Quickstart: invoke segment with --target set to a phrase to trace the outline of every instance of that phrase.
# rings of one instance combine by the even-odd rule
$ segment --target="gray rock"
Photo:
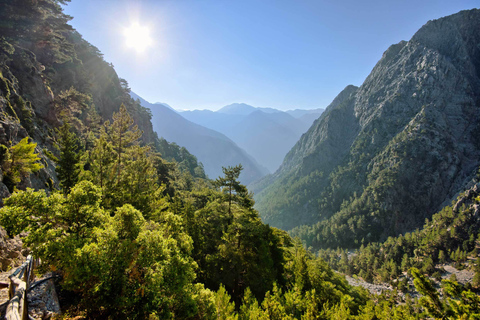
[[[409,42],[403,41],[389,48],[360,87],[342,93],[292,149],[277,172],[255,186],[256,206],[265,222],[287,230],[303,224],[313,225],[322,220],[335,219],[335,227],[355,230],[355,236],[345,232],[345,238],[350,245],[354,240],[378,240],[420,227],[424,221],[463,190],[480,164],[480,32],[480,10],[474,9],[429,22],[417,32]],[[353,205],[352,198],[362,199],[362,204],[369,203],[369,212],[364,212],[359,204]],[[364,215],[364,224],[357,226],[358,215]],[[294,187],[284,187],[292,182],[296,182]],[[324,235],[330,232],[327,226]],[[340,216],[340,208],[345,208]]]

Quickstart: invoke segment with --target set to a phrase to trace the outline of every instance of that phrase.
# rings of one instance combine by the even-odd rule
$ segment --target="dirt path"
[[[8,288],[2,288],[4,289],[0,289],[0,316],[4,316],[7,304],[9,299]],[[0,273],[0,282],[7,283],[9,283],[9,278],[8,278],[13,271],[14,270],[10,270],[10,271]]]

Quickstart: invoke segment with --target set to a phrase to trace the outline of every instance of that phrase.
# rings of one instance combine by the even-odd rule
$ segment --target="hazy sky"
[[[258,107],[272,107],[283,110],[299,108],[306,109],[327,106],[340,91],[349,84],[360,85],[389,46],[402,40],[409,40],[418,29],[429,20],[436,19],[463,10],[480,6],[480,1],[456,0],[440,1],[414,0],[383,0],[375,1],[347,0],[162,0],[72,0],[64,11],[75,18],[70,22],[88,41],[100,49],[106,61],[113,63],[118,74],[128,81],[132,90],[150,102],[165,102],[177,109],[217,109],[235,102],[242,102]],[[124,31],[133,22],[150,29],[152,44],[142,54],[127,46]]]

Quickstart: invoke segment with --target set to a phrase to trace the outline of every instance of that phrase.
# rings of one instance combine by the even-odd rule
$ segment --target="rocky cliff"
[[[23,177],[17,188],[22,189],[28,187],[51,190],[59,186],[53,158],[59,153],[56,147],[57,135],[55,130],[66,121],[70,122],[81,143],[85,146],[90,142],[92,135],[104,121],[111,119],[113,113],[118,111],[121,104],[125,105],[130,114],[143,133],[142,137],[143,143],[156,146],[158,151],[162,151],[161,144],[152,128],[150,112],[128,96],[130,90],[126,81],[118,77],[112,65],[104,60],[99,50],[86,41],[67,23],[70,18],[64,14],[59,1],[36,1],[14,0],[1,3],[0,23],[0,144],[7,149],[26,137],[37,144],[35,152],[39,154],[44,168],[33,174]],[[5,176],[0,165],[0,200],[11,193],[3,183]],[[175,155],[164,155],[171,159]]]
[[[415,228],[463,189],[465,183],[476,171],[480,163],[480,32],[480,10],[470,10],[429,22],[418,31],[409,42],[404,41],[389,47],[360,88],[347,87],[288,154],[279,170],[256,187],[257,208],[267,223],[286,229],[298,228],[294,231],[318,247],[343,245],[347,247],[359,245],[363,241],[379,240]]]

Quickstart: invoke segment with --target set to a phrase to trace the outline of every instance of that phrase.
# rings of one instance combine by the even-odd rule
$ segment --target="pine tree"
[[[223,193],[225,194],[228,201],[229,207],[229,216],[231,213],[232,202],[237,202],[241,206],[245,208],[251,208],[253,205],[253,200],[251,194],[249,194],[247,188],[238,181],[239,176],[243,168],[241,164],[233,167],[222,167],[223,172],[225,176],[223,177],[219,177],[213,182],[217,187],[221,188]]]
[[[126,107],[122,104],[118,113],[114,113],[112,117],[114,122],[111,125],[107,122],[106,126],[117,158],[116,162],[117,180],[118,180],[121,174],[123,164],[123,160],[122,156],[125,152],[125,149],[134,144],[139,142],[142,132],[138,128],[138,126],[134,125],[134,121],[127,112]]]
[[[226,291],[222,284],[219,289],[215,295],[215,306],[217,315],[216,319],[221,320],[237,320],[239,316],[235,314],[235,304],[229,300],[231,300],[230,295]]]
[[[444,264],[446,260],[446,256],[444,251],[442,250],[440,250],[438,255],[438,259],[439,263],[443,264],[443,262]]]
[[[2,148],[2,167],[4,174],[3,181],[8,188],[10,192],[13,192],[16,186],[22,179],[44,167],[42,164],[38,163],[40,159],[35,151],[37,144],[32,142],[28,142],[29,137],[26,137],[15,145],[9,148]]]
[[[420,300],[420,302],[427,311],[429,316],[437,317],[441,318],[444,314],[444,307],[440,300],[439,296],[431,280],[422,275],[419,270],[415,268],[411,268],[410,271],[414,279],[414,285],[418,292],[424,296]]]
[[[58,130],[59,138],[58,144],[60,151],[60,157],[57,163],[56,171],[60,180],[60,184],[65,194],[68,194],[73,186],[77,183],[80,171],[80,167],[79,162],[80,158],[78,140],[75,134],[71,130],[71,125],[67,122]]]

